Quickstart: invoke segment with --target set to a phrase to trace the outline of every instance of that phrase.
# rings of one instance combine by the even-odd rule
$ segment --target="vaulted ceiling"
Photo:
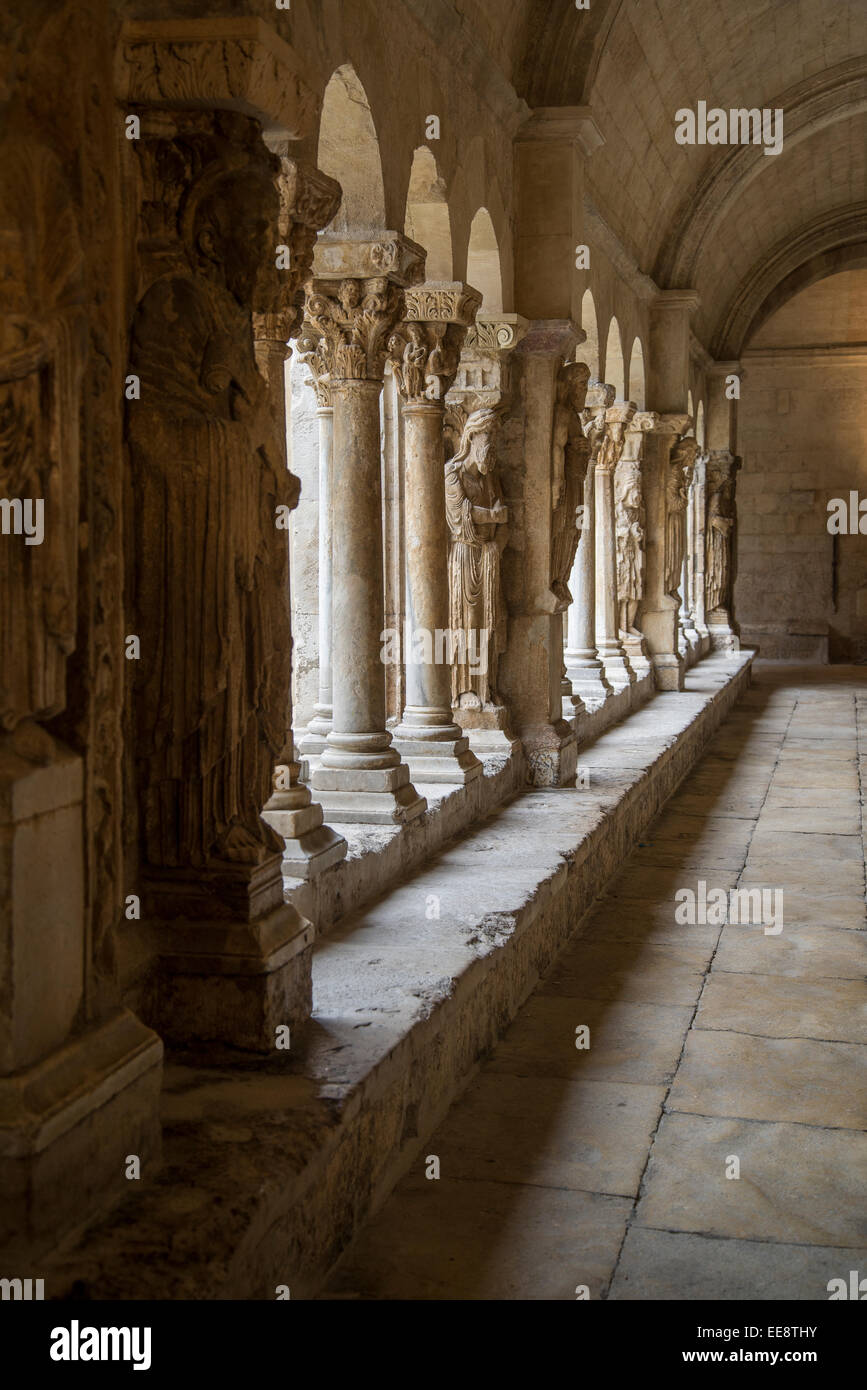
[[[703,301],[695,324],[700,337],[718,356],[736,355],[766,296],[801,264],[867,237],[867,3],[863,0],[591,0],[589,10],[577,10],[573,0],[452,0],[530,106],[590,105],[606,141],[588,164],[588,193],[641,269],[663,287],[696,288]],[[784,143],[780,155],[765,155],[761,147],[678,145],[674,139],[676,110],[707,102],[707,106],[783,109]]]

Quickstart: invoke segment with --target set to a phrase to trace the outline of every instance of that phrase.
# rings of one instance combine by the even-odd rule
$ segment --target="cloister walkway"
[[[867,1024],[865,1020],[865,846],[862,812],[867,746],[867,670],[849,667],[798,667],[758,662],[754,684],[588,915],[576,927],[576,937],[528,1001],[405,1178],[344,1258],[323,1297],[374,1299],[573,1299],[584,1286],[592,1299],[828,1299],[828,1280],[867,1270]],[[748,904],[759,920],[742,922]]]

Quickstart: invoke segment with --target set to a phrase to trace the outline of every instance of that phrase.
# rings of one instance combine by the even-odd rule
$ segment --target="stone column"
[[[606,409],[604,435],[596,458],[595,477],[596,578],[595,607],[596,646],[608,680],[615,691],[635,683],[635,673],[629,665],[619,635],[617,595],[617,558],[614,490],[614,473],[624,447],[626,426],[635,414],[635,405],[630,402],[619,402]]]
[[[253,316],[256,360],[267,384],[276,435],[285,445],[287,440],[286,383],[285,368],[289,339],[297,334],[302,319],[301,278],[310,268],[316,233],[336,215],[342,191],[336,182],[317,171],[304,169],[288,156],[281,157],[278,181],[280,204],[277,233],[279,245],[284,248],[279,270],[269,262],[268,273],[259,284],[260,302],[267,301],[267,307]],[[295,756],[292,729],[292,690],[290,677],[286,697],[286,734],[274,777],[274,789],[261,815],[285,841],[282,869],[285,876],[307,879],[340,860],[346,855],[346,840],[325,824],[321,805],[312,801],[309,789],[299,782],[299,764]],[[285,587],[289,608],[288,521],[284,516],[286,541]]]
[[[501,667],[501,687],[512,711],[527,762],[530,781],[535,785],[570,785],[578,762],[575,730],[562,717],[561,675],[563,650],[562,615],[568,605],[568,589],[555,590],[552,497],[554,493],[554,427],[559,370],[584,334],[570,319],[535,320],[519,347],[523,439],[516,430],[503,469],[512,525],[509,549],[504,557],[504,585],[510,609],[510,639]]]
[[[463,340],[482,299],[477,292],[460,283],[430,283],[405,292],[405,319],[390,341],[392,367],[402,401],[406,476],[405,505],[406,623],[404,646],[406,701],[400,722],[394,731],[394,745],[409,766],[411,777],[420,782],[467,783],[481,774],[482,764],[469,748],[469,741],[451,715],[453,646],[468,642],[464,629],[452,630],[449,603],[449,532],[446,517],[444,427],[445,395],[457,372]]]
[[[498,682],[499,663],[508,643],[509,615],[502,587],[501,557],[508,540],[508,514],[503,501],[497,458],[498,426],[510,403],[514,351],[528,329],[526,320],[515,314],[500,313],[495,315],[478,314],[466,334],[454,384],[447,394],[445,422],[447,464],[446,483],[453,476],[455,532],[450,541],[449,560],[450,575],[460,565],[452,546],[460,538],[459,473],[455,458],[471,463],[475,456],[484,455],[489,499],[499,500],[503,508],[493,528],[485,533],[494,539],[498,551],[491,568],[497,571],[489,587],[496,610],[494,627],[477,629],[477,645],[484,635],[485,670],[473,675],[472,662],[453,667],[452,703],[454,720],[469,737],[471,748],[482,754],[498,752],[510,755],[521,746],[515,738],[507,705],[502,701]],[[464,625],[462,587],[456,574],[454,584],[450,576],[450,626],[455,629]],[[481,645],[475,655],[481,658]]]
[[[651,674],[651,667],[643,636],[636,623],[645,585],[647,517],[644,499],[642,471],[647,433],[658,424],[658,417],[651,412],[637,412],[627,426],[623,452],[615,472],[615,497],[617,549],[618,622],[620,638],[630,664],[640,681]]]
[[[569,679],[565,662],[566,625],[573,603],[573,595],[569,586],[584,523],[586,479],[591,447],[583,432],[582,412],[585,408],[590,368],[582,361],[570,361],[562,364],[557,376],[553,429],[552,530],[552,590],[566,607],[561,616],[562,651],[560,688],[563,718],[571,721],[586,713],[586,706]]]
[[[690,370],[690,320],[700,301],[695,290],[662,290],[651,305],[648,362],[648,399],[659,415],[659,424],[650,437],[646,475],[648,518],[648,576],[639,624],[647,640],[658,686],[663,689],[682,690],[685,670],[679,623],[681,574],[685,541],[686,480],[683,472],[686,460],[684,434],[692,423],[687,411]]]
[[[707,453],[706,476],[705,602],[707,623],[712,648],[716,650],[738,650],[739,639],[732,611],[736,521],[736,476],[740,463],[736,455],[736,399],[731,397],[729,382],[732,377],[743,377],[738,361],[715,362],[708,374]]]
[[[299,356],[311,369],[311,384],[317,400],[318,455],[318,689],[314,715],[299,743],[299,751],[313,769],[324,748],[326,739],[332,727],[332,511],[333,411],[329,381],[315,348],[302,340],[299,344]]]
[[[736,522],[736,474],[740,461],[727,450],[710,450],[707,461],[707,503],[705,583],[707,623],[713,650],[739,650],[739,639],[732,621],[731,600],[732,593],[734,541]]]
[[[646,641],[657,685],[661,690],[683,690],[685,663],[679,651],[679,620],[680,598],[677,587],[680,571],[680,556],[673,556],[670,530],[669,499],[682,483],[682,467],[680,471],[680,484],[676,481],[677,459],[672,469],[671,454],[689,423],[688,415],[658,414],[653,428],[648,432],[644,476],[647,517],[647,561],[645,591],[639,610],[637,624]]]
[[[694,567],[695,599],[694,618],[699,640],[699,656],[704,655],[710,648],[710,636],[706,620],[705,581],[706,511],[706,485],[707,453],[701,453],[697,457],[694,469],[693,501],[694,507]]]
[[[306,286],[305,338],[317,336],[329,376],[334,414],[332,500],[333,532],[333,724],[311,783],[331,821],[390,823],[408,822],[426,809],[386,728],[381,457],[380,450],[380,399],[388,338],[404,311],[403,288],[422,279],[423,251],[398,233],[383,233],[377,241],[342,241],[326,237],[316,247],[313,277]]]
[[[593,383],[587,391],[586,404],[582,416],[585,433],[591,446],[585,478],[581,533],[570,582],[573,601],[568,611],[565,659],[567,674],[573,689],[591,713],[598,709],[613,692],[596,649],[596,569],[595,474],[597,457],[603,441],[605,412],[614,402],[615,388],[602,383]]]
[[[698,659],[699,637],[695,624],[694,612],[695,598],[695,483],[693,467],[687,494],[685,520],[686,540],[682,572],[681,589],[682,602],[679,617],[682,638],[685,645],[688,665],[692,665]]]

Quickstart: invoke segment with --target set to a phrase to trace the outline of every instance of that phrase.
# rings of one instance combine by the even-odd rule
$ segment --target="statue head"
[[[252,305],[257,279],[265,266],[275,265],[278,194],[273,180],[266,170],[255,167],[228,169],[224,166],[204,175],[191,193],[186,218],[192,258],[199,269],[225,286],[241,306]]]
[[[460,444],[451,462],[468,466],[475,466],[480,474],[486,474],[495,464],[494,443],[494,435],[499,422],[499,411],[491,408],[483,408],[472,412],[464,424]]]
[[[557,404],[571,407],[574,411],[579,412],[584,409],[590,375],[590,368],[585,362],[566,362],[558,371],[556,394]]]

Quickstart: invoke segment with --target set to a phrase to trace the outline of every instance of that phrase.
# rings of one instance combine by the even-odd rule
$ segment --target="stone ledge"
[[[296,1050],[263,1063],[226,1056],[222,1069],[188,1054],[167,1067],[164,1118],[165,1167],[82,1239],[44,1263],[49,1298],[75,1292],[95,1298],[274,1298],[276,1284],[289,1284],[292,1298],[314,1298],[328,1272],[366,1219],[381,1205],[562,947],[579,929],[579,921],[750,682],[751,654],[712,655],[688,673],[686,692],[659,694],[640,711],[581,751],[591,787],[527,791],[459,840],[370,908],[346,920],[319,945],[314,966],[314,1018]]]
[[[360,908],[382,893],[384,884],[394,884],[419,867],[449,839],[464,832],[517,793],[525,784],[526,768],[519,747],[513,755],[477,753],[483,765],[482,775],[463,785],[415,782],[416,791],[427,800],[427,811],[405,825],[376,825],[329,821],[347,841],[346,857],[309,879],[284,878],[285,898],[309,921],[314,923],[318,937],[330,930],[334,923]]]

